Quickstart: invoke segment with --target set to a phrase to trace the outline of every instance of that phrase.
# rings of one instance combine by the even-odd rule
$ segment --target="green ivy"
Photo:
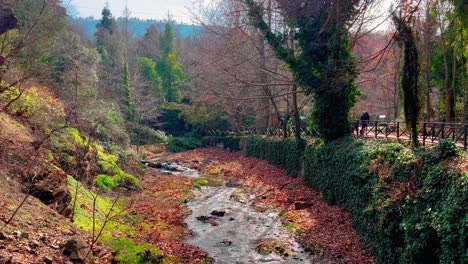
[[[282,167],[289,176],[296,177],[301,174],[303,157],[305,146],[305,141],[298,141],[291,139],[279,140],[275,140],[259,137],[250,137],[247,141],[247,156],[264,159],[275,165]]]
[[[300,170],[300,164],[304,162],[304,175],[306,184],[319,191],[327,202],[342,206],[351,212],[353,225],[363,240],[382,263],[468,263],[467,239],[468,213],[468,173],[462,169],[452,167],[467,160],[466,154],[459,153],[454,143],[444,141],[430,151],[413,150],[401,144],[376,141],[357,141],[350,138],[344,138],[325,145],[297,143],[293,140],[274,140],[265,138],[251,137],[247,143],[247,155],[267,160],[271,163],[283,167],[289,175],[296,176]]]

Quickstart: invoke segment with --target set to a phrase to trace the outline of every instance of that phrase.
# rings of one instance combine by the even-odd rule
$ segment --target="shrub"
[[[109,191],[117,187],[118,185],[114,179],[114,178],[111,177],[106,175],[100,175],[96,178],[95,182],[96,186],[97,186],[101,189],[107,191]]]
[[[9,103],[8,111],[12,114],[26,118],[27,118],[29,123],[43,132],[48,132],[57,126],[57,123],[62,122],[65,116],[63,104],[57,99],[55,95],[51,93],[47,87],[32,87],[29,89],[23,91],[15,87],[14,87],[0,94],[0,104],[2,107]]]
[[[216,136],[214,139],[216,145],[217,144],[222,143],[224,148],[227,149],[228,149],[233,152],[241,150],[240,147],[240,139],[239,137],[231,136],[224,137],[220,136]]]
[[[167,146],[168,146],[169,150],[175,153],[182,152],[199,148],[206,146],[206,142],[204,142],[204,140],[200,138],[191,137],[175,138],[171,137],[168,142]]]
[[[159,130],[155,130],[149,127],[145,126],[138,126],[134,131],[132,142],[137,145],[147,145],[162,144],[167,143],[167,142],[169,138],[165,133],[164,131]]]
[[[123,171],[117,163],[118,157],[98,150],[98,164],[100,172],[104,173],[96,178],[95,183],[99,188],[106,191],[110,191],[118,187],[123,188],[129,190],[139,190],[140,186],[140,180],[133,175]],[[112,175],[114,176],[107,176]]]

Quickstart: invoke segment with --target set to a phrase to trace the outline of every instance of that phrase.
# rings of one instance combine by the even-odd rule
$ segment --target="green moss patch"
[[[105,221],[107,213],[110,215],[110,219],[107,223],[99,239],[100,242],[112,249],[115,253],[115,257],[123,263],[158,263],[162,258],[162,252],[155,247],[147,243],[143,243],[133,239],[137,233],[137,227],[141,221],[137,216],[128,213],[125,209],[125,199],[118,202],[112,210],[113,200],[96,194],[86,189],[83,185],[79,184],[77,189],[77,181],[70,176],[68,177],[69,189],[72,193],[74,206],[74,223],[79,227],[87,231],[91,234],[93,233],[93,218],[94,198],[96,197],[94,220],[95,218],[95,234],[99,233]]]

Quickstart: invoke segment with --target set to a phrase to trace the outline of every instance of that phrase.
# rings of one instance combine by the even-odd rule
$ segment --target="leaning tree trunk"
[[[395,24],[397,28],[397,35],[396,39],[399,43],[403,52],[403,63],[401,85],[403,93],[403,103],[406,123],[411,132],[412,147],[419,147],[418,130],[417,126],[420,109],[418,94],[418,83],[419,67],[418,52],[415,37],[409,23],[403,18],[398,17],[394,15],[393,18]]]

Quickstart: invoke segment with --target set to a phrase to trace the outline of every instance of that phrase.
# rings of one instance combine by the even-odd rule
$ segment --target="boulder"
[[[72,262],[75,263],[93,263],[93,258],[92,253],[90,253],[88,255],[89,247],[81,238],[77,237],[73,237],[64,243],[60,245],[60,249],[63,255],[69,257]]]

